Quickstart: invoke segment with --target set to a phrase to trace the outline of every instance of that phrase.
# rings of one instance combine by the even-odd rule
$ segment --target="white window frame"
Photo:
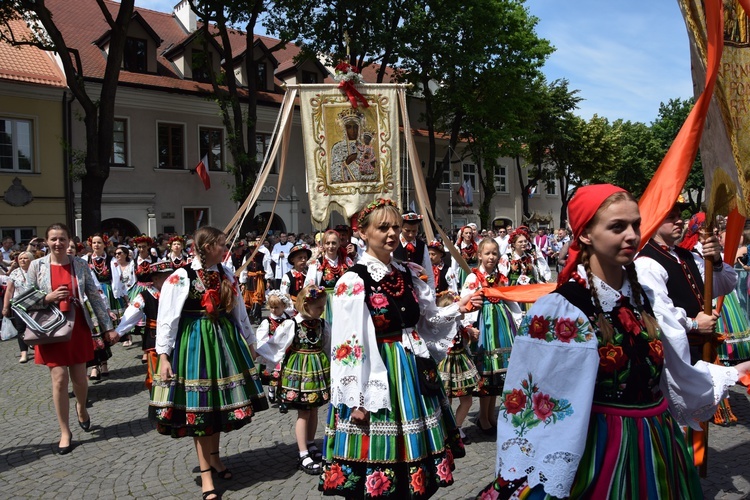
[[[198,124],[198,143],[200,159],[202,159],[202,155],[200,151],[200,143],[201,137],[200,137],[202,129],[215,130],[220,130],[222,135],[220,147],[221,151],[220,155],[220,164],[218,169],[209,168],[209,172],[223,172],[227,171],[226,164],[227,166],[226,150],[225,146],[226,142],[227,133],[225,128],[221,126],[210,125],[204,124]]]
[[[462,183],[468,179],[474,191],[476,192],[478,187],[477,168],[476,164],[470,163],[462,163]]]
[[[110,166],[113,168],[132,168],[131,162],[130,135],[130,121],[129,117],[121,116],[115,116],[114,121],[124,121],[125,125],[124,135],[125,133],[124,151],[126,163],[122,164],[116,163],[114,161],[115,156],[114,145],[114,135],[115,131],[113,127],[113,145],[112,156]]]
[[[557,196],[557,184],[555,180],[553,180],[549,182],[545,182],[546,187],[545,188],[545,194],[548,196]]]
[[[494,167],[494,172],[493,181],[496,192],[501,193],[508,193],[508,167],[501,164],[499,164]],[[501,169],[503,169],[505,173],[501,173]]]
[[[189,164],[187,154],[187,136],[188,128],[186,123],[182,122],[166,120],[157,120],[156,125],[156,139],[155,143],[156,151],[156,163],[155,167],[157,171],[183,171],[187,169]],[[161,168],[159,165],[159,126],[164,125],[182,126],[183,143],[182,147],[183,151],[183,164],[182,168],[173,168],[169,167]],[[196,159],[193,165],[197,165],[200,159]]]
[[[11,169],[0,168],[0,173],[12,173],[28,174],[38,172],[37,166],[38,150],[38,139],[37,135],[38,131],[37,121],[35,117],[9,114],[2,114],[0,119],[11,121],[11,136],[12,158],[13,165]],[[20,169],[18,161],[18,141],[17,122],[28,122],[31,128],[29,136],[31,143],[29,146],[31,156],[30,161],[30,169]]]
[[[259,168],[262,168],[262,163],[264,158],[266,154],[266,148],[271,147],[271,139],[273,134],[267,132],[257,131],[256,134],[256,144],[260,136],[267,138],[267,141],[264,140],[263,145],[263,151],[258,150],[256,155],[256,159],[258,163]],[[278,174],[278,156],[274,160],[269,173],[272,174]]]
[[[8,236],[13,237],[15,243],[13,244],[16,246],[23,242],[27,242],[36,237],[36,227],[18,226],[20,227],[0,227],[0,243]],[[30,237],[24,238],[22,232],[30,232]],[[22,250],[26,250],[25,245]]]

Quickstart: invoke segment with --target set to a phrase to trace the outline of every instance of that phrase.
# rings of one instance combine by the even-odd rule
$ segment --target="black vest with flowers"
[[[601,333],[597,328],[597,310],[593,304],[589,289],[575,282],[571,281],[558,288],[554,293],[559,293],[575,306],[584,312],[595,329],[598,341],[599,363],[594,393],[594,404],[625,406],[640,406],[658,403],[662,398],[659,384],[664,358],[661,341],[657,339],[651,340],[638,312],[631,305],[626,296],[609,313],[603,313],[615,331],[611,343],[605,343]],[[652,314],[650,305],[644,295],[642,299],[646,311]]]
[[[398,331],[403,328],[413,328],[417,323],[420,316],[420,310],[411,279],[411,275],[408,269],[401,271],[393,267],[391,272],[378,283],[371,277],[365,265],[361,264],[356,264],[349,269],[354,272],[363,280],[365,289],[365,302],[370,312],[377,334],[381,335]]]
[[[111,283],[112,279],[111,266],[112,256],[108,255],[101,258],[96,258],[92,253],[88,258],[89,267],[94,273],[100,283]]]
[[[183,306],[183,311],[194,312],[205,312],[205,308],[202,304],[202,299],[207,290],[215,290],[219,297],[221,294],[221,282],[226,278],[222,270],[222,266],[218,266],[219,271],[208,271],[202,273],[204,278],[200,279],[197,271],[190,266],[184,268],[187,273],[190,287],[187,298]],[[218,299],[216,305],[219,310],[219,303]],[[219,312],[225,312],[222,308]]]
[[[318,259],[317,270],[322,272],[320,286],[330,289],[334,288],[337,281],[348,269],[346,262],[340,257],[339,257],[337,266],[332,266],[329,261],[324,255]]]

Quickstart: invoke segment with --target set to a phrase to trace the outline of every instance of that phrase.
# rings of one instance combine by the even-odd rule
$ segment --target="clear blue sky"
[[[530,13],[540,19],[537,28],[538,35],[549,40],[556,49],[545,66],[544,71],[550,81],[561,78],[569,79],[571,89],[577,89],[582,100],[578,114],[587,119],[595,114],[606,117],[612,121],[619,118],[650,124],[657,116],[659,104],[678,97],[684,99],[692,96],[688,39],[685,26],[676,0],[626,0],[617,2],[606,0],[527,0],[526,5]],[[136,0],[137,6],[169,13],[178,0]]]

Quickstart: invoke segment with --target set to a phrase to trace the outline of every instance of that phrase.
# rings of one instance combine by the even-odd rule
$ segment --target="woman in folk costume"
[[[175,269],[189,265],[190,261],[189,257],[184,253],[185,243],[184,238],[176,234],[169,239],[168,244],[169,251],[168,252],[163,260],[170,262],[171,266]]]
[[[309,266],[305,281],[305,285],[313,284],[324,287],[327,295],[326,308],[324,315],[325,320],[329,325],[332,323],[331,304],[335,285],[338,280],[354,264],[349,257],[341,251],[340,238],[337,231],[328,229],[323,235],[322,242],[323,254],[318,257],[313,264]]]
[[[135,277],[135,282],[128,290],[128,302],[134,300],[142,291],[146,290],[151,286],[150,277],[150,265],[158,261],[152,254],[153,239],[145,235],[140,235],[132,239],[132,243],[136,245],[133,268],[133,273]],[[144,335],[145,322],[139,322],[135,329],[136,335]],[[123,345],[127,347],[133,344],[129,335],[125,335]],[[142,359],[143,364],[147,362],[147,355],[145,350]]]
[[[474,354],[476,367],[482,378],[477,388],[476,395],[480,397],[480,410],[476,423],[484,434],[494,435],[495,412],[496,396],[502,393],[507,366],[516,333],[517,323],[521,316],[521,309],[516,302],[499,300],[493,297],[491,290],[507,285],[508,279],[498,270],[499,250],[497,242],[490,238],[485,238],[478,245],[479,267],[474,268],[464,283],[461,293],[461,297],[479,296],[482,302],[481,308],[468,315],[464,323],[476,327],[479,331],[478,339],[470,345]]]
[[[214,487],[213,474],[227,481],[233,477],[219,456],[220,433],[238,429],[249,423],[256,412],[267,409],[268,404],[248,346],[256,341],[233,275],[222,263],[226,248],[226,236],[218,229],[203,225],[194,234],[194,257],[190,265],[177,270],[167,279],[161,290],[157,321],[156,351],[159,356],[158,371],[154,375],[149,412],[150,418],[156,422],[157,432],[177,438],[188,436],[193,437],[198,457],[204,500],[220,498]]]
[[[478,264],[478,246],[475,240],[473,228],[469,226],[465,226],[461,228],[456,246],[469,268],[475,268]],[[458,289],[461,289],[468,275],[466,271],[454,260],[452,265],[454,272],[458,279]]]
[[[750,335],[750,326],[743,310],[740,305],[736,290],[722,297],[723,303],[717,323],[716,332],[724,335],[725,339],[717,346],[718,356],[717,363],[722,362],[727,365],[736,363],[748,359],[748,335]],[[706,230],[705,222],[705,213],[700,212],[693,215],[687,223],[686,231],[678,246],[694,253],[702,259],[701,232]],[[716,425],[728,425],[737,421],[737,417],[733,414],[729,400],[727,397],[721,401],[713,420]]]
[[[289,251],[287,258],[289,264],[291,268],[282,278],[279,289],[290,297],[293,302],[296,302],[296,297],[303,287],[305,282],[307,269],[307,261],[312,257],[312,250],[305,244],[300,244],[292,247]]]
[[[510,286],[543,283],[549,280],[551,276],[546,260],[542,254],[538,252],[534,244],[529,247],[531,241],[529,233],[525,226],[521,226],[512,232],[509,238],[509,252],[501,258],[499,265],[501,272],[508,277]]]
[[[307,474],[320,475],[322,454],[315,444],[314,440],[318,422],[318,408],[327,404],[330,398],[330,326],[321,318],[326,304],[326,294],[325,289],[316,285],[307,285],[298,293],[295,306],[299,313],[292,319],[285,320],[276,330],[272,339],[257,348],[259,355],[268,360],[270,364],[281,363],[278,398],[280,413],[287,413],[289,407],[298,410],[298,416],[295,426],[295,431],[299,452],[298,468]]]
[[[523,321],[513,349],[498,418],[497,478],[477,498],[702,498],[700,482],[686,443],[675,414],[706,419],[739,375],[747,373],[748,366],[738,366],[738,370],[702,363],[690,366],[685,334],[673,337],[661,331],[651,310],[650,302],[639,285],[633,260],[639,247],[641,218],[636,201],[625,190],[608,184],[579,187],[568,207],[573,236],[568,261],[560,276],[558,290],[537,300]]]
[[[240,275],[239,280],[241,284],[243,299],[250,318],[254,323],[261,323],[262,308],[265,303],[266,287],[265,278],[267,263],[270,262],[270,255],[259,250],[260,238],[248,243],[248,252],[245,256],[242,264],[245,266]]]
[[[448,400],[437,383],[438,395],[427,395],[421,388],[417,371],[417,356],[428,362],[427,341],[449,346],[455,331],[455,321],[469,300],[440,309],[435,306],[432,289],[417,276],[421,267],[412,269],[391,259],[391,254],[398,244],[402,218],[394,202],[380,198],[365,207],[359,214],[360,235],[367,244],[367,250],[360,259],[337,283],[332,305],[333,310],[331,372],[331,404],[324,442],[324,469],[319,487],[325,495],[337,495],[354,498],[374,497],[391,498],[428,498],[440,488],[453,484],[454,457],[464,457],[464,451]]]
[[[115,297],[113,289],[113,258],[105,251],[108,242],[107,237],[98,233],[88,238],[88,243],[93,252],[85,258],[89,267],[99,283],[102,296],[109,307],[109,313],[114,326],[116,327],[124,311],[125,303],[123,299]],[[108,359],[112,357],[112,352],[107,342],[105,342],[105,348],[95,351],[94,358],[87,363],[87,367],[92,367],[89,376],[89,380],[100,380],[102,376],[109,376],[107,364]]]

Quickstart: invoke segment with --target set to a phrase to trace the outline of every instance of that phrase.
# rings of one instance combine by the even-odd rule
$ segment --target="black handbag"
[[[438,396],[442,393],[443,387],[442,381],[438,373],[437,363],[435,361],[432,357],[421,357],[415,355],[417,371],[417,375],[419,382],[420,390],[423,396]]]

